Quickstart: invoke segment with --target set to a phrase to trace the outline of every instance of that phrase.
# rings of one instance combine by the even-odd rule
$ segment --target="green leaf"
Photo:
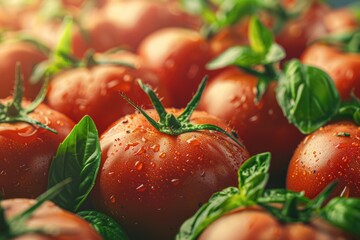
[[[261,203],[282,203],[286,201],[286,199],[288,199],[292,197],[294,197],[298,198],[300,203],[305,204],[310,202],[310,200],[306,197],[304,196],[304,192],[295,192],[290,190],[284,189],[268,189],[266,190],[265,190],[262,196],[258,198],[258,202]]]
[[[253,202],[250,202],[243,198],[239,194],[239,190],[234,187],[230,187],[216,193],[209,199],[208,203],[202,205],[200,209],[193,216],[183,223],[176,237],[177,240],[195,240],[208,225],[209,225],[224,214],[234,209],[251,205],[253,205]]]
[[[0,203],[0,236],[3,235],[8,234],[10,228],[6,218],[5,215],[5,211],[3,207],[1,205],[1,200]]]
[[[352,92],[351,95],[352,99],[348,101],[341,102],[341,107],[340,105],[338,113],[336,117],[337,118],[344,119],[349,119],[353,121],[358,125],[360,125],[360,99],[358,99],[356,95]]]
[[[76,212],[87,197],[95,183],[95,180],[99,169],[101,158],[101,153],[97,129],[93,121],[89,116],[85,116],[73,129],[64,141],[60,145],[50,167],[48,187],[49,188],[62,180],[70,177],[72,181],[70,185],[66,187],[62,193],[54,198],[54,202],[61,207],[73,212]]]
[[[344,230],[353,234],[358,237],[360,237],[360,198],[338,198],[340,197],[332,199],[322,210],[321,213],[321,217],[323,218],[331,224],[336,226]]]
[[[216,69],[221,69],[221,68],[234,65],[242,67],[250,67],[261,64],[263,60],[263,56],[257,53],[250,48],[249,47],[235,46],[236,47],[231,47],[225,51],[206,65],[207,69],[211,70]]]
[[[310,133],[318,129],[332,119],[337,113],[340,103],[340,98],[333,81],[324,71],[314,67],[301,64],[298,60],[292,60],[286,66],[284,74],[280,77],[278,86],[276,92],[278,102],[284,114],[288,119],[292,123],[303,133]]]
[[[266,54],[262,63],[264,64],[277,63],[284,59],[286,55],[285,50],[279,45],[275,43],[271,45]]]
[[[251,48],[257,53],[261,54],[265,54],[267,53],[274,42],[273,36],[271,31],[264,26],[257,17],[253,16],[250,21],[249,28],[249,40]]]
[[[268,173],[270,165],[271,153],[267,152],[268,153],[263,153],[255,155],[250,158],[243,163],[239,170],[238,175],[239,188],[242,196],[255,201],[261,196],[264,190],[267,183],[268,177]]]
[[[258,79],[256,89],[256,97],[255,102],[258,103],[259,103],[262,97],[266,91],[268,86],[272,79],[269,78],[264,76],[260,76]]]
[[[201,15],[201,14],[209,9],[209,4],[207,0],[181,0],[182,7],[188,12],[194,14]]]
[[[129,239],[127,235],[124,231],[115,220],[104,214],[99,212],[93,211],[83,211],[78,213],[77,214],[77,215],[89,222],[97,232],[101,235],[104,240],[127,240]]]

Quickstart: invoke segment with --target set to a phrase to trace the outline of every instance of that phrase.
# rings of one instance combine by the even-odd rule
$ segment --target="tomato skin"
[[[68,134],[71,130],[74,124],[69,118],[49,108],[49,107],[41,103],[35,111],[29,114],[30,118],[37,120],[59,132],[56,134],[42,128],[38,128],[26,123],[0,123],[0,195],[2,199],[22,197],[29,198],[35,198],[46,190],[47,186],[48,170],[52,159],[56,152],[58,146]],[[24,101],[22,106],[26,106],[30,102]],[[8,100],[1,100],[1,103],[4,103]]]
[[[139,55],[149,64],[150,68],[157,72],[162,83],[168,90],[173,99],[173,106],[178,108],[185,107],[198,87],[201,81],[205,75],[214,74],[214,72],[206,70],[205,65],[212,59],[212,55],[209,44],[198,32],[189,29],[173,28],[168,28],[157,31],[145,38],[139,48]]]
[[[360,96],[360,81],[357,80],[360,78],[360,54],[352,53],[345,53],[333,47],[322,44],[314,44],[306,49],[301,58],[302,62],[306,64],[312,65],[320,68],[326,72],[331,76],[342,99],[346,100],[351,98],[351,93],[354,89],[354,93],[358,96]]]
[[[82,22],[82,27],[89,33],[89,39],[87,42],[79,32],[75,33],[73,43],[74,51],[77,56],[82,56],[87,49],[91,48],[98,52],[103,52],[111,48],[122,47],[127,49],[136,50],[142,40],[151,33],[163,28],[172,27],[197,28],[200,25],[198,19],[183,12],[176,2],[153,1],[145,0],[133,0],[131,1],[111,1],[104,5],[102,9],[90,13]]]
[[[289,165],[286,184],[289,189],[296,191],[305,191],[306,196],[313,198],[329,184],[337,179],[338,184],[333,196],[338,196],[346,186],[345,195],[352,197],[360,197],[360,163],[359,159],[360,153],[360,129],[353,122],[340,122],[330,124],[320,129],[306,137],[298,147],[293,156]],[[342,133],[350,133],[349,137],[336,136]]]
[[[80,239],[95,240],[100,240],[102,239],[87,222],[74,214],[66,211],[56,206],[53,202],[48,201],[43,204],[35,211],[30,219],[26,222],[26,226],[36,228],[42,228],[58,230],[60,235],[56,236],[47,236],[36,234],[29,234],[13,238],[13,240],[76,240]],[[6,218],[9,219],[21,213],[36,203],[36,200],[30,199],[8,199],[0,202],[1,205],[4,209]]]
[[[286,240],[321,239],[325,240],[346,239],[355,239],[355,238],[318,219],[308,224],[298,223],[293,223],[285,224],[278,221],[270,214],[258,207],[250,207],[246,208],[241,208],[224,215],[208,226],[200,236],[198,240],[216,240],[220,239],[233,240],[247,240],[251,239],[274,240]]]
[[[229,186],[235,186],[237,182],[237,171],[239,167],[249,156],[248,152],[226,136],[217,132],[211,132],[206,131],[185,133],[177,136],[172,136],[161,133],[154,129],[142,115],[136,114],[124,117],[117,122],[101,136],[102,162],[96,184],[92,193],[92,200],[95,206],[111,216],[119,222],[132,239],[170,239],[174,237],[182,222],[192,215],[202,203],[206,202],[213,193]],[[191,122],[195,124],[209,123],[227,129],[226,125],[217,118],[202,112],[195,111],[191,118]],[[167,109],[176,116],[180,114],[179,110]],[[149,110],[148,113],[157,120],[154,110]]]
[[[127,114],[134,112],[134,108],[130,105],[118,94],[122,92],[138,104],[146,107],[151,105],[149,98],[139,86],[136,80],[140,79],[145,83],[150,85],[154,88],[158,88],[158,92],[167,99],[166,94],[159,85],[158,77],[144,65],[142,61],[136,55],[126,52],[118,54],[105,56],[109,59],[127,62],[132,64],[138,69],[132,69],[127,67],[111,65],[99,65],[88,68],[79,68],[67,71],[59,74],[51,81],[47,97],[47,103],[54,109],[68,116],[76,122],[80,120],[84,115],[88,115],[92,117],[100,133],[102,133],[108,126],[119,118]],[[165,105],[169,104],[165,100]]]
[[[253,76],[245,73],[237,69],[233,68],[224,71],[211,80],[211,81],[204,91],[203,96],[199,105],[199,109],[207,111],[208,113],[216,116],[228,123],[235,129],[251,154],[262,153],[260,152],[271,151],[273,160],[271,168],[272,175],[285,174],[287,164],[293,153],[297,145],[302,140],[303,136],[296,128],[287,121],[277,103],[275,92],[276,83],[272,82],[263,97],[259,104],[255,104],[257,78]]]
[[[0,44],[0,59],[4,59],[3,60],[0,66],[0,74],[1,78],[0,83],[1,86],[0,91],[0,98],[5,98],[11,96],[14,89],[15,75],[15,67],[17,62],[21,63],[21,68],[24,79],[24,96],[30,99],[34,99],[37,95],[43,83],[34,84],[34,85],[29,82],[29,79],[35,65],[46,59],[46,57],[41,51],[37,49],[32,45],[27,43],[17,42],[11,43]]]

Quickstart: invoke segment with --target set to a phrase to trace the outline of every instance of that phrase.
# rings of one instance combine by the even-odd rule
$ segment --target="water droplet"
[[[150,147],[153,151],[154,152],[158,152],[160,149],[160,145],[158,144],[154,144],[154,145]]]
[[[355,147],[358,147],[359,145],[360,144],[356,142],[352,142],[351,145]]]
[[[140,143],[136,142],[133,142],[135,143],[130,143],[125,146],[125,151],[126,151],[131,147],[136,146]]]
[[[17,134],[20,136],[24,137],[28,137],[32,136],[37,133],[38,129],[37,127],[31,127],[26,129],[28,130],[25,132],[18,132]]]
[[[255,115],[249,118],[250,123],[251,122],[254,122],[258,120],[258,116],[256,115]]]
[[[340,143],[336,145],[335,148],[340,149],[347,147],[347,144],[345,143]]]
[[[116,199],[114,195],[111,195],[110,198],[110,202],[114,204],[116,201]]]
[[[155,167],[155,163],[154,162],[150,162],[150,166],[153,167]]]
[[[146,149],[143,147],[139,148],[134,154],[134,156],[140,155],[146,153]]]
[[[195,138],[197,137],[193,137],[191,138],[186,141],[187,143],[192,145],[194,146],[198,146],[202,143],[197,139]]]
[[[180,181],[179,179],[172,179],[171,181],[172,185],[176,186],[179,185]]]
[[[114,172],[109,172],[108,175],[110,176],[114,174]]]
[[[142,142],[147,142],[149,140],[144,137],[143,137],[141,138]]]
[[[58,120],[56,122],[57,125],[61,126],[65,125],[64,124],[62,121]]]
[[[139,161],[137,161],[136,160],[135,165],[136,170],[141,171],[143,168],[143,163]]]
[[[165,152],[161,152],[159,156],[161,158],[165,158],[166,157],[166,153]]]
[[[143,184],[139,185],[136,189],[136,191],[140,192],[144,192],[146,190],[146,186]]]

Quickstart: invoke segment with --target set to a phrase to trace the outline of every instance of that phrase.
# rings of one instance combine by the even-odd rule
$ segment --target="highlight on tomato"
[[[119,119],[105,132],[100,137],[102,159],[98,177],[91,198],[95,208],[108,214],[120,223],[132,239],[169,239],[174,236],[182,221],[189,217],[214,191],[236,183],[236,171],[243,162],[249,155],[243,145],[230,133],[227,125],[217,118],[206,113],[195,110],[205,85],[204,81],[196,94],[185,110],[173,109],[165,109],[156,95],[147,85],[140,84],[150,97],[155,109],[144,110],[124,96],[140,113],[131,114]]]

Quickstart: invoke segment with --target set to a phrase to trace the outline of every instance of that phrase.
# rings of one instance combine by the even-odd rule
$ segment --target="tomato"
[[[68,116],[76,122],[80,120],[84,115],[88,115],[92,117],[100,133],[102,133],[108,126],[119,118],[134,111],[132,107],[126,103],[126,101],[120,97],[119,93],[122,92],[132,98],[137,104],[147,106],[150,104],[150,100],[138,85],[137,80],[140,79],[153,87],[158,87],[159,94],[167,95],[162,90],[157,76],[145,66],[139,57],[130,53],[123,52],[119,54],[101,56],[109,60],[126,62],[134,65],[137,69],[110,64],[98,65],[91,67],[78,68],[66,71],[57,75],[51,82],[47,96],[47,103],[54,109]]]
[[[71,130],[74,124],[69,118],[49,108],[48,106],[41,104],[33,112],[29,114],[30,118],[38,121],[57,131],[57,134],[30,124],[21,122],[15,123],[0,123],[0,195],[2,199],[14,198],[19,197],[32,198],[36,197],[45,191],[47,187],[48,170],[52,159],[59,145]],[[0,101],[3,105],[11,99],[4,99]],[[25,107],[31,104],[27,101],[23,101],[23,106]]]
[[[177,3],[173,2],[154,1],[142,0],[137,0],[133,1],[111,1],[104,5],[102,9],[90,13],[81,21],[83,29],[88,33],[89,39],[85,40],[81,33],[77,32],[74,37],[74,51],[77,56],[82,56],[87,49],[91,48],[98,52],[102,52],[112,48],[121,47],[136,50],[143,38],[159,29],[167,27],[178,27],[195,28],[199,25],[197,19],[186,14],[181,10]]]
[[[360,94],[360,83],[358,80],[360,77],[360,54],[354,53],[347,53],[343,52],[335,47],[328,46],[323,44],[314,44],[306,49],[301,58],[303,63],[315,66],[320,68],[326,72],[331,76],[342,99],[345,100],[349,99],[352,91],[359,96]]]
[[[202,131],[189,132],[174,136],[162,133],[157,130],[140,114],[133,114],[120,119],[100,137],[102,160],[96,184],[92,193],[92,200],[96,208],[100,209],[111,216],[119,222],[132,239],[170,239],[174,237],[181,223],[195,212],[202,203],[206,202],[212,193],[228,186],[236,186],[237,178],[237,170],[242,163],[249,155],[247,151],[224,134],[216,132]],[[212,124],[228,130],[227,126],[217,118],[203,112],[195,111],[189,121],[194,124]],[[172,113],[177,117],[181,110],[167,109],[168,113]],[[148,110],[147,113],[156,120],[158,120],[154,110]]]
[[[272,174],[279,176],[279,174],[285,175],[287,164],[291,157],[297,145],[302,140],[303,136],[295,127],[289,123],[283,114],[276,100],[275,91],[276,83],[272,82],[259,103],[255,104],[257,78],[234,68],[224,71],[213,78],[205,90],[202,98],[200,102],[199,108],[222,119],[235,129],[251,154],[254,154],[267,151],[271,152],[274,160],[272,164]]]
[[[330,33],[338,33],[345,32],[356,29],[358,28],[360,23],[356,17],[355,12],[354,12],[349,8],[345,7],[343,8],[333,9],[325,15],[323,20],[325,25],[327,29]]]
[[[139,54],[150,67],[152,69],[157,72],[163,85],[165,86],[172,97],[174,107],[185,107],[205,75],[214,73],[205,69],[205,64],[213,58],[209,44],[198,32],[191,30],[179,28],[167,28],[158,31],[150,35],[144,39],[139,48]]]
[[[356,197],[360,197],[360,162],[359,158],[360,154],[360,130],[353,122],[339,122],[330,124],[320,129],[306,137],[298,147],[293,156],[289,165],[287,177],[287,187],[292,190],[299,191],[305,191],[305,195],[311,198],[315,197],[323,188],[334,180],[338,180],[338,185],[334,195],[339,195],[344,190],[346,196]]]
[[[316,219],[309,223],[289,223],[285,224],[280,222],[273,216],[259,207],[249,207],[245,208],[241,208],[224,215],[208,226],[198,239],[203,240],[231,239],[242,240],[255,239],[272,240],[276,239],[289,240],[314,239],[334,240],[337,239],[355,239],[355,238],[330,225],[322,220]]]
[[[41,51],[31,44],[23,42],[10,42],[8,43],[4,43],[0,45],[0,59],[4,59],[3,60],[0,66],[0,74],[1,78],[0,83],[1,86],[0,91],[0,98],[5,98],[11,95],[13,91],[14,87],[14,80],[15,66],[17,62],[21,63],[24,80],[25,96],[31,99],[35,98],[41,87],[41,83],[36,84],[34,85],[29,82],[29,79],[32,73],[34,66],[42,61],[46,60],[46,57]]]
[[[10,239],[23,240],[29,239],[34,240],[76,240],[81,239],[96,240],[100,240],[102,239],[90,225],[84,220],[72,213],[66,211],[58,207],[50,201],[47,201],[40,206],[32,215],[30,219],[26,221],[26,226],[33,228],[31,229],[37,228],[55,231],[55,235],[51,236],[38,233],[38,234],[26,234]],[[27,199],[8,199],[0,202],[1,206],[4,210],[6,219],[10,219],[23,212],[35,204],[37,200]]]

